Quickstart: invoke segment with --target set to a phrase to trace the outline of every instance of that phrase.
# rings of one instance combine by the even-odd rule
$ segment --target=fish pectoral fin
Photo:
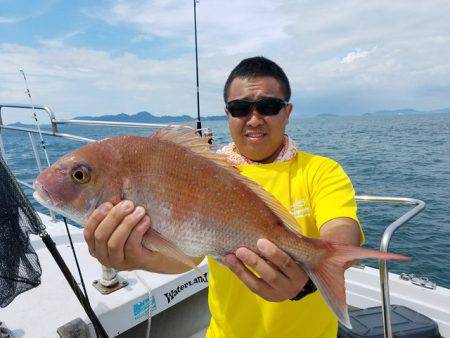
[[[150,227],[143,239],[142,244],[147,248],[153,251],[157,251],[164,255],[172,258],[190,267],[196,271],[199,276],[203,275],[202,271],[198,267],[195,262],[193,257],[187,255],[156,231]]]

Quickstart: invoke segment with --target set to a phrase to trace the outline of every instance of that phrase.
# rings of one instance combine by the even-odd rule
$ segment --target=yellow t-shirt
[[[318,290],[299,301],[269,302],[250,291],[229,269],[208,257],[210,275],[209,280],[209,305],[212,317],[206,338],[230,338],[273,337],[292,338],[337,337],[337,320]],[[348,177],[338,163],[330,159],[298,151],[297,155],[289,161],[258,165],[238,165],[241,174],[255,181],[276,197],[295,217],[303,234],[309,237],[319,237],[320,227],[329,220],[339,217],[348,217],[358,221],[356,213],[357,209],[354,197],[354,189]]]

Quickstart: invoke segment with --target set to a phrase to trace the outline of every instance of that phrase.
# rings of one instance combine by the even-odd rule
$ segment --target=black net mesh
[[[29,234],[38,234],[44,230],[44,226],[33,209],[20,188],[14,177],[0,155],[0,307],[5,307],[19,294],[39,285],[40,283],[41,269],[37,255],[31,245],[29,239]]]

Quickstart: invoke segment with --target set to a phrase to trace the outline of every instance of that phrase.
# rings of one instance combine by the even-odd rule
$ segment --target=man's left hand
[[[224,262],[242,281],[248,288],[266,300],[274,302],[281,302],[294,297],[301,291],[308,280],[308,276],[291,257],[271,242],[266,239],[258,239],[257,246],[260,255],[244,247],[239,248],[234,254],[225,255]],[[255,276],[245,265],[251,267],[260,277]]]

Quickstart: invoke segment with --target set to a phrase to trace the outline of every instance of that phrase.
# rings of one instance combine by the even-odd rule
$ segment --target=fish
[[[389,260],[408,260],[406,256],[332,242],[303,236],[294,217],[277,199],[258,184],[240,174],[238,169],[228,163],[225,156],[212,151],[206,139],[198,136],[193,130],[185,131],[180,127],[166,127],[149,136],[116,136],[90,143],[62,157],[39,175],[34,183],[34,198],[44,206],[83,225],[96,207],[105,202],[117,204],[124,198],[144,207],[151,220],[151,225],[142,242],[145,247],[176,259],[192,268],[196,268],[193,257],[211,256],[220,262],[226,254],[233,253],[240,247],[246,247],[258,254],[257,239],[266,238],[283,250],[307,273],[339,320],[347,327],[351,327],[346,302],[344,272],[353,260],[367,258]]]

